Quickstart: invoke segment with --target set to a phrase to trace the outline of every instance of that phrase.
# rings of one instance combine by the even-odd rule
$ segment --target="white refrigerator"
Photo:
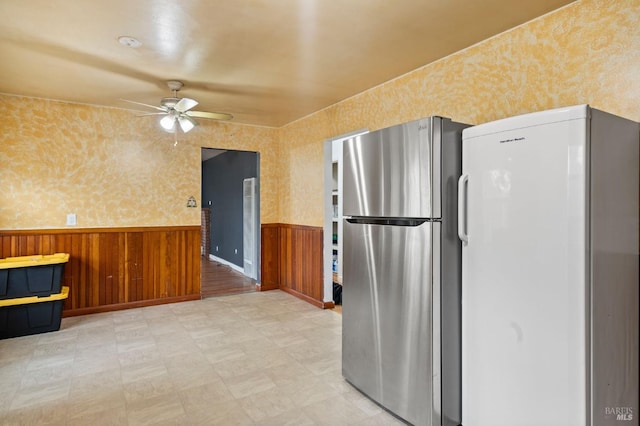
[[[459,207],[458,228],[462,246],[462,426],[575,426],[638,425],[638,322],[639,124],[583,105],[522,115],[468,128],[463,131],[463,171],[458,183]]]

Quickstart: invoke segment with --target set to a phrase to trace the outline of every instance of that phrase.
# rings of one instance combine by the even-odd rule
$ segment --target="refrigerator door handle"
[[[371,217],[367,217],[345,216],[344,218],[348,223],[357,224],[374,225],[397,226],[402,226],[415,227],[427,222],[435,222],[440,220],[425,218],[389,218]]]
[[[467,221],[467,191],[469,175],[468,174],[464,174],[459,177],[458,183],[458,235],[460,239],[464,245],[468,244],[469,238],[466,227]]]

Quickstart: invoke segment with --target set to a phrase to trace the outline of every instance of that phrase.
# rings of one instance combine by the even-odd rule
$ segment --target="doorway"
[[[342,146],[344,141],[368,132],[367,128],[325,140],[324,149],[324,239],[323,264],[324,278],[324,302],[332,301],[336,304],[341,304],[341,288],[343,284],[342,269],[342,257],[343,253],[342,246],[342,196],[342,156]]]
[[[260,278],[260,240],[259,153],[247,151],[201,148],[202,168],[201,191],[203,237],[202,242],[202,296],[213,295],[231,294],[240,292],[255,291],[256,284]]]

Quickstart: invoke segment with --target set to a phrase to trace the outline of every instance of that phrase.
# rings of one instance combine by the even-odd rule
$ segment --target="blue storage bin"
[[[61,323],[61,317],[64,301],[68,297],[69,287],[62,287],[62,292],[46,297],[40,297],[34,296],[10,299],[0,300],[0,339],[23,336],[59,330]]]
[[[65,263],[68,262],[69,254],[63,253],[59,253],[51,255],[39,255],[15,257],[0,259],[0,300],[31,296],[47,296],[60,293]]]

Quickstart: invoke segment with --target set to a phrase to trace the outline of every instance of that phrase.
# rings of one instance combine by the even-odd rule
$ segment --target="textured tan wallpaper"
[[[363,128],[373,130],[433,115],[440,115],[471,124],[477,124],[522,113],[582,103],[638,121],[640,117],[640,0],[584,0],[576,3],[363,93],[287,126],[281,129],[282,155],[289,160],[290,168],[282,177],[281,221],[319,226],[323,224],[322,144],[324,139]]]
[[[261,222],[278,222],[318,226],[323,225],[323,140],[365,127],[372,130],[428,116],[441,115],[472,124],[543,109],[584,103],[640,122],[640,0],[583,0],[408,74],[279,129],[262,128],[201,120],[199,128],[182,137],[174,148],[172,136],[160,130],[153,119],[133,118],[130,111],[0,95],[0,113],[3,118],[3,130],[0,134],[0,229],[54,228],[65,227],[66,213],[77,213],[78,227],[197,225],[200,220],[199,209],[186,208],[187,197],[194,195],[200,204],[200,146],[260,152],[261,186]]]
[[[275,129],[207,122],[188,134],[179,136],[178,145],[174,146],[173,136],[159,129],[156,121],[149,117],[138,118],[130,111],[11,96],[0,96],[0,114],[3,118],[3,130],[0,134],[0,229],[65,228],[67,213],[77,214],[77,227],[106,227],[200,225],[200,208],[186,208],[187,200],[192,194],[200,202],[201,158],[200,147],[229,148],[261,152],[261,208],[262,222],[272,222],[277,219],[278,189],[274,173],[277,153],[273,148],[277,143]]]

